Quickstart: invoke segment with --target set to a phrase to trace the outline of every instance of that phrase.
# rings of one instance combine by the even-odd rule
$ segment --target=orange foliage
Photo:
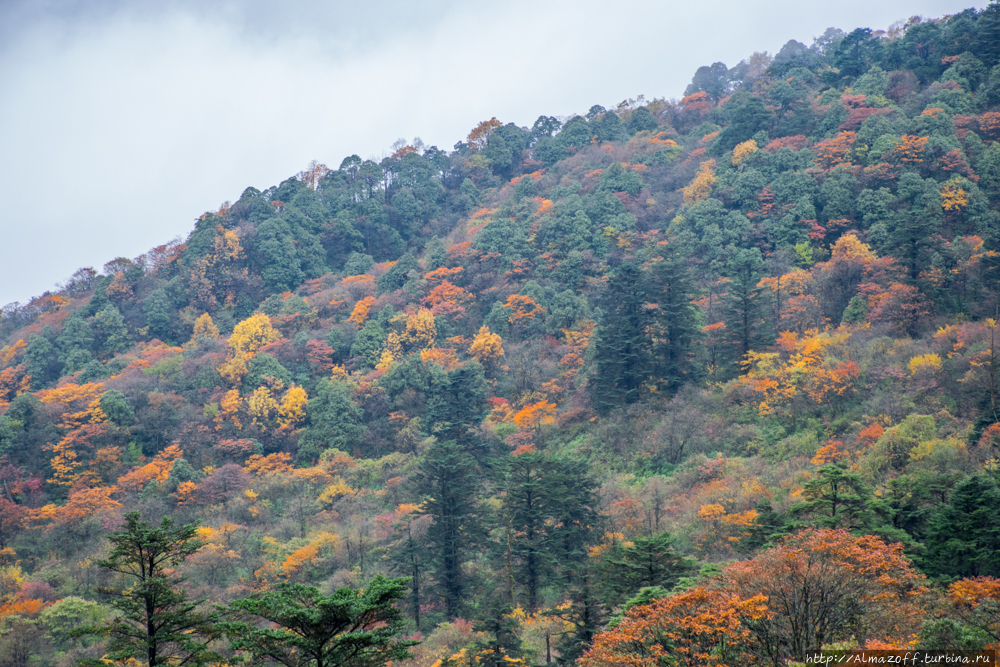
[[[25,364],[9,367],[0,371],[0,403],[6,403],[12,400],[17,396],[29,390],[30,390],[31,376],[27,375]]]
[[[119,479],[118,483],[121,488],[131,491],[137,491],[154,481],[161,484],[167,480],[175,461],[183,457],[183,453],[180,447],[176,445],[172,445],[157,454],[153,461],[141,467],[135,469]]]
[[[49,504],[37,509],[29,510],[23,523],[28,527],[46,522],[51,522],[45,530],[49,530],[57,525],[75,523],[101,512],[114,510],[121,507],[121,503],[110,497],[119,491],[114,485],[110,487],[86,488],[72,491],[67,502],[64,506]]]
[[[544,199],[540,197],[535,197],[534,199],[539,206],[535,213],[537,215],[542,215],[549,212],[553,209],[553,202],[548,199]]]
[[[545,308],[541,306],[529,296],[515,294],[509,296],[504,306],[511,313],[507,319],[511,324],[526,323],[531,320],[536,316],[546,312]]]
[[[43,446],[43,450],[54,452],[49,464],[53,471],[53,477],[47,480],[50,483],[65,486],[72,486],[85,475],[82,465],[81,454],[94,449],[96,441],[108,431],[107,426],[99,424],[85,424],[67,432],[57,443]]]
[[[792,658],[801,660],[806,650],[823,643],[847,639],[847,635],[837,636],[830,632],[854,633],[859,642],[875,639],[906,643],[919,629],[923,612],[918,604],[920,596],[926,592],[924,576],[913,570],[903,553],[903,544],[888,545],[872,535],[857,537],[843,529],[807,529],[786,538],[778,545],[749,560],[728,565],[723,572],[726,588],[739,596],[764,595],[771,613],[754,627],[754,635],[767,647],[784,646]]]
[[[290,473],[293,469],[291,462],[291,454],[280,452],[265,456],[257,455],[251,456],[247,461],[244,468],[247,472],[256,475],[261,475],[277,473]]]
[[[435,363],[445,370],[450,371],[460,366],[460,362],[456,356],[455,351],[449,348],[431,348],[429,349],[421,350],[419,354],[421,359],[424,363]]]
[[[616,627],[596,634],[591,647],[579,660],[580,667],[602,667],[614,665],[624,667],[658,667],[665,664],[687,667],[718,666],[753,663],[752,636],[745,623],[749,621],[760,622],[769,617],[765,596],[759,594],[745,599],[723,591],[700,587],[690,591],[669,596],[647,605],[635,606],[627,610],[622,621]]]
[[[426,274],[423,278],[429,282],[435,282],[439,280],[444,280],[454,276],[456,276],[464,271],[463,267],[459,266],[454,268],[441,267]]]
[[[319,550],[317,546],[310,544],[298,549],[288,556],[281,566],[282,573],[287,576],[297,573],[307,564],[316,559],[319,554]]]
[[[980,128],[987,139],[993,140],[1000,139],[1000,112],[986,112],[980,118]]]
[[[494,117],[489,120],[480,122],[470,133],[465,141],[473,151],[477,152],[486,147],[489,135],[495,130],[503,124]]]
[[[852,131],[843,131],[836,137],[818,142],[812,149],[816,156],[816,161],[822,169],[831,169],[842,164],[849,164],[848,154],[856,139],[856,133]]]
[[[788,331],[780,333],[776,346],[789,356],[783,359],[781,353],[759,353],[751,351],[742,364],[748,372],[737,381],[759,395],[758,411],[762,415],[771,414],[778,407],[803,394],[816,403],[823,403],[835,396],[842,396],[849,391],[855,391],[854,382],[860,375],[860,366],[855,362],[837,362],[828,356],[828,349],[843,344],[852,334],[848,332],[820,333],[815,328],[802,335]]]
[[[811,459],[811,463],[815,465],[824,465],[830,463],[834,463],[847,457],[847,453],[843,449],[844,442],[838,440],[829,442],[818,450],[815,456]]]
[[[808,138],[804,135],[794,135],[790,136],[782,137],[773,140],[762,149],[766,152],[773,153],[784,147],[794,151],[797,151],[808,146],[809,142]]]
[[[27,343],[22,339],[20,339],[9,346],[5,347],[0,350],[0,366],[6,366],[11,364],[15,358],[21,355],[27,349]]]
[[[421,305],[434,307],[444,303],[461,306],[473,301],[474,297],[464,289],[453,284],[447,280],[443,280],[440,284],[433,288],[427,296],[421,299]]]
[[[524,407],[514,415],[513,419],[517,426],[523,430],[531,430],[542,424],[549,424],[554,423],[557,410],[557,405],[543,400]]]
[[[356,303],[348,320],[357,324],[360,326],[364,324],[368,317],[370,307],[374,304],[376,300],[375,297],[370,296],[362,299]]]
[[[906,134],[902,136],[897,142],[893,152],[899,160],[905,163],[919,163],[923,161],[923,156],[930,137],[911,135]]]

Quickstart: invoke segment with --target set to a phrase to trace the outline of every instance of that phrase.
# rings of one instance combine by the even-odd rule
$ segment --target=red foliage
[[[795,151],[801,150],[809,145],[808,137],[804,135],[794,135],[790,136],[782,137],[773,140],[766,145],[763,150],[769,153],[774,153],[782,148],[786,148]]]

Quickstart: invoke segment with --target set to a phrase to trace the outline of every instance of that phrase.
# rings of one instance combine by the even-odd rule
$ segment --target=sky
[[[236,200],[247,186],[264,189],[298,173],[313,159],[335,168],[349,155],[380,159],[399,138],[449,149],[481,121],[492,118],[529,127],[538,116],[583,114],[594,104],[610,107],[635,96],[679,98],[697,68],[720,60],[731,67],[757,51],[777,52],[790,38],[809,44],[828,27],[880,29],[913,15],[935,17],[985,5],[987,0],[698,0],[644,0],[379,1],[65,0],[0,0],[0,282],[0,306],[44,293],[84,266],[99,268],[116,256],[135,257],[176,237],[186,238],[199,214]]]

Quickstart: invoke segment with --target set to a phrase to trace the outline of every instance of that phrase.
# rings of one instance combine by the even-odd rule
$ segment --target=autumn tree
[[[746,624],[766,621],[768,615],[767,598],[759,593],[746,599],[718,589],[701,587],[657,600],[650,604],[631,607],[618,625],[596,635],[592,646],[578,662],[583,667],[597,667],[605,665],[629,665],[635,667],[657,667],[664,664],[692,667],[707,665],[753,664],[755,656],[754,636]]]
[[[923,575],[916,572],[902,553],[902,544],[887,545],[875,536],[856,537],[843,529],[807,529],[783,539],[780,543],[750,560],[734,563],[723,571],[726,589],[745,599],[759,595],[765,597],[767,613],[747,623],[746,627],[757,642],[756,653],[776,666],[788,659],[803,661],[807,650],[854,636],[861,645],[869,639],[908,642],[919,623],[922,613],[918,605],[919,596],[925,592]]]

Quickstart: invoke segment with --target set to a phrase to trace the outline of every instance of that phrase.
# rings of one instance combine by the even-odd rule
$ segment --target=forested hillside
[[[272,188],[253,188],[197,219],[191,234],[142,255],[76,271],[57,291],[3,309],[0,335],[0,665],[64,665],[119,654],[118,635],[71,631],[113,622],[129,590],[121,578],[125,532],[142,533],[134,511],[177,543],[162,567],[174,605],[200,620],[177,631],[176,651],[211,649],[210,664],[272,664],[251,626],[286,603],[319,610],[318,596],[342,596],[379,613],[364,623],[396,641],[378,658],[398,665],[607,664],[780,664],[822,644],[975,649],[1000,642],[1000,393],[996,345],[1000,303],[1000,3],[980,11],[902,22],[885,31],[830,29],[810,47],[791,40],[774,56],[758,52],[732,68],[718,62],[698,69],[682,100],[636,98],[565,119],[541,115],[531,128],[486,119],[450,150],[400,140],[381,162],[348,156],[334,169],[318,163]],[[298,656],[293,664],[343,664]]]

